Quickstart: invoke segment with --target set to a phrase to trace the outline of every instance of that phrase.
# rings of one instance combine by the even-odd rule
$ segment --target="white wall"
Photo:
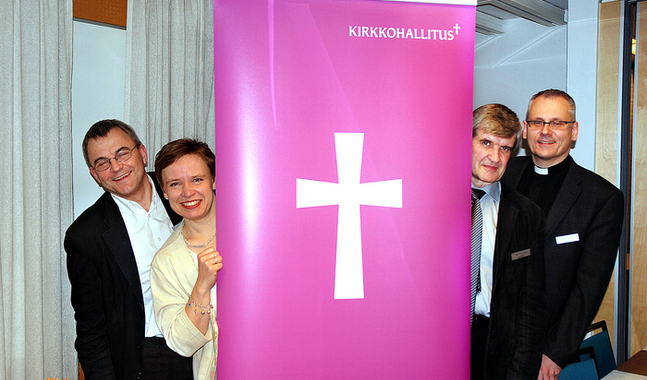
[[[512,19],[504,22],[504,34],[491,37],[477,34],[475,53],[474,107],[489,103],[502,103],[517,113],[520,119],[524,119],[528,100],[536,92],[549,88],[563,89],[575,99],[577,107],[577,117],[580,127],[578,141],[571,153],[578,164],[593,170],[595,161],[595,137],[596,103],[598,1],[569,1],[568,22],[566,26],[545,27],[523,19]],[[523,149],[519,154],[526,154]]]
[[[573,157],[579,164],[594,171],[595,166],[596,128],[597,103],[596,99],[597,91],[597,62],[599,5],[597,1],[580,1],[575,0],[569,1],[568,24],[568,59],[567,86],[568,92],[574,99],[577,105],[576,116],[579,123],[579,134],[576,146],[572,151]]]
[[[74,191],[74,212],[75,218],[96,200],[103,192],[91,176],[83,158],[81,146],[85,134],[91,125],[102,119],[124,119],[125,74],[126,30],[78,21],[74,22],[73,66],[72,86],[73,171]]]
[[[548,87],[566,89],[566,26],[548,28],[523,19],[511,19],[504,22],[505,34],[486,37],[478,34],[475,49],[474,107],[489,103],[502,103],[517,113],[520,119],[524,118],[528,100],[535,93]]]
[[[520,120],[524,120],[528,101],[532,95],[544,89],[551,88],[566,90],[567,78],[567,26],[562,26],[549,28],[520,18],[504,21],[505,34],[486,37],[477,33],[475,56],[474,108],[487,103],[501,103],[516,112]],[[521,148],[519,155],[526,154],[525,150]]]

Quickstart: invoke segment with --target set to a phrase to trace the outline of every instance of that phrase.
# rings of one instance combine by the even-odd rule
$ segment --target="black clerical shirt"
[[[517,190],[539,206],[543,210],[545,215],[548,214],[559,191],[570,166],[573,161],[572,157],[569,155],[561,162],[549,168],[540,168],[535,166],[531,159],[528,165],[524,171],[520,180]]]

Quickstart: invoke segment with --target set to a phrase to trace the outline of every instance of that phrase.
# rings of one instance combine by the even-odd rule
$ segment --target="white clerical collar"
[[[540,175],[548,175],[549,173],[549,169],[547,168],[542,168],[535,165],[534,168],[535,173],[539,174]]]

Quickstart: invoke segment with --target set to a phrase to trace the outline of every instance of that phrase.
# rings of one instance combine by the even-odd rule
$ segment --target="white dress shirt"
[[[476,295],[475,308],[475,314],[490,317],[490,305],[492,293],[493,279],[493,264],[495,243],[500,195],[500,184],[498,182],[479,188],[486,192],[480,200],[480,206],[483,218],[483,228],[481,244],[481,263],[480,267],[481,291]]]
[[[163,245],[172,232],[172,224],[165,208],[155,188],[151,178],[147,176],[152,188],[152,199],[148,212],[136,202],[111,194],[118,206],[126,227],[137,264],[145,308],[145,337],[163,336],[154,319],[154,314],[150,283],[150,265],[155,254]]]

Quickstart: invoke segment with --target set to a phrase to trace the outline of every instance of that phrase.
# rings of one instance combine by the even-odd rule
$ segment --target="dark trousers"
[[[479,315],[475,315],[471,327],[471,366],[470,370],[471,374],[471,380],[483,380],[484,376],[485,355],[489,326],[489,318]]]
[[[143,380],[193,380],[192,365],[192,357],[184,357],[171,350],[167,345],[164,339],[155,337],[151,338],[145,338],[144,342],[143,365]]]

